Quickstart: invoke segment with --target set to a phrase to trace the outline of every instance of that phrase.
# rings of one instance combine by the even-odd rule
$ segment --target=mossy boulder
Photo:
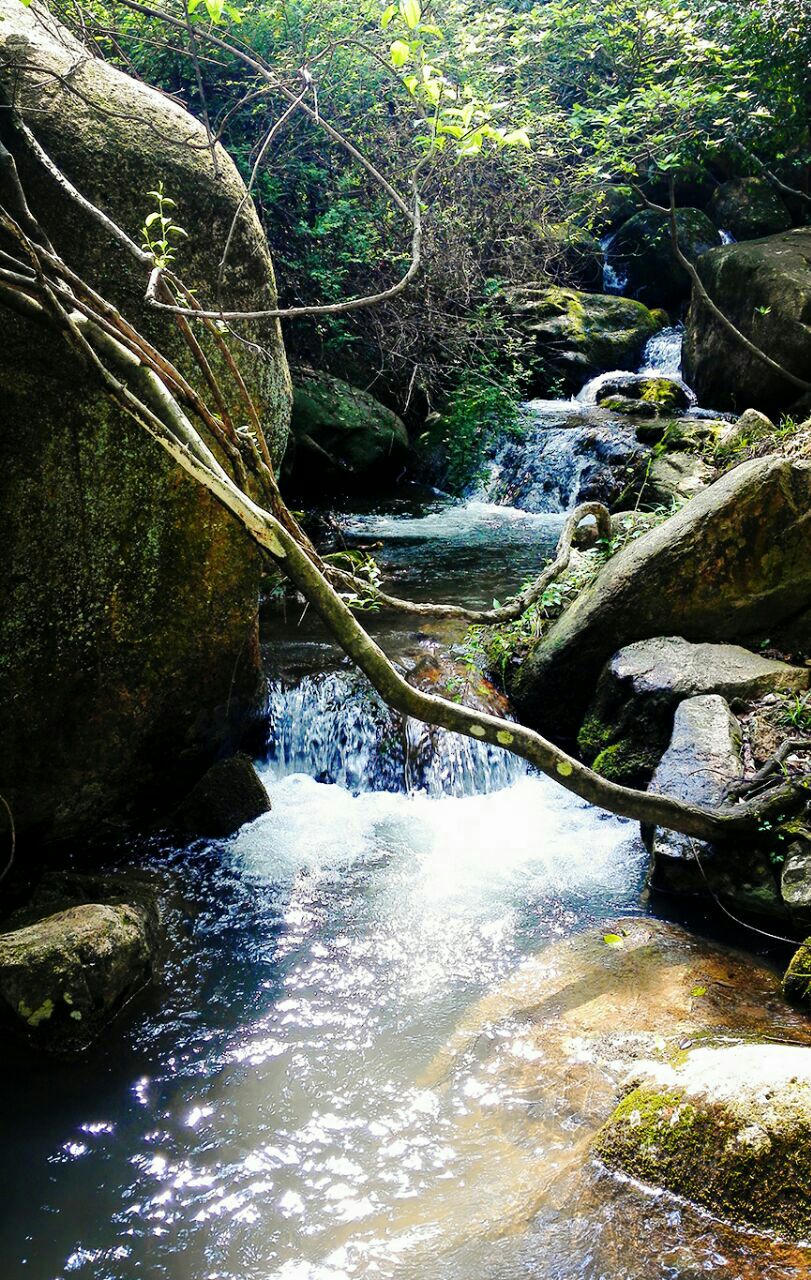
[[[612,655],[628,644],[659,635],[679,634],[687,640],[759,644],[764,639],[777,640],[783,628],[809,631],[811,590],[811,463],[771,457],[745,462],[709,486],[668,519],[620,550],[532,649],[512,682],[511,694],[521,718],[550,736],[575,737],[602,669]]]
[[[811,228],[803,228],[766,238],[722,247],[702,257],[697,268],[709,296],[739,330],[775,361],[795,375],[808,381],[811,367]],[[685,376],[703,404],[739,412],[752,407],[771,415],[791,408],[803,392],[756,358],[711,314],[697,295],[693,297],[686,323],[684,349]]]
[[[578,391],[589,379],[606,370],[633,369],[637,366],[646,341],[668,323],[667,315],[654,312],[635,299],[583,292],[568,288],[527,285],[509,292],[507,301],[521,330],[531,339],[545,375],[533,390],[538,394],[544,394],[552,377],[559,379],[568,391]]]
[[[755,177],[733,179],[720,185],[714,193],[707,207],[707,214],[716,226],[729,232],[738,241],[760,238],[789,230],[792,225],[791,215],[785,203],[769,182]]]
[[[128,997],[148,982],[152,974],[154,947],[154,924],[144,907],[127,904],[90,903],[73,906],[28,925],[0,935],[0,1016],[7,1026],[35,1046],[54,1053],[71,1054],[85,1049]]]
[[[582,757],[606,777],[633,785],[647,783],[670,741],[676,708],[685,699],[716,692],[736,706],[770,692],[808,688],[811,670],[764,658],[735,645],[693,644],[678,636],[652,638],[624,647],[605,665],[577,738]]]
[[[74,356],[51,334],[16,316],[4,329],[0,368],[3,420],[0,432],[0,514],[5,538],[0,583],[0,790],[11,806],[22,842],[89,831],[102,818],[129,814],[136,803],[175,804],[178,792],[241,733],[261,698],[257,613],[261,564],[249,541],[215,500],[179,470],[144,432],[109,401]],[[161,181],[175,203],[174,217],[190,234],[179,250],[178,269],[201,299],[210,299],[224,239],[246,191],[229,157],[218,147],[215,170],[202,126],[172,100],[87,53],[44,7],[0,0],[0,88],[22,113],[45,148],[87,197],[109,212],[136,240],[153,203],[147,193]],[[174,322],[144,305],[144,272],[69,199],[18,142],[5,112],[0,131],[16,157],[30,203],[66,261],[115,304],[197,384],[201,383]],[[278,323],[269,321],[247,326],[237,356],[258,407],[272,453],[278,461],[286,440],[291,392]],[[268,245],[249,201],[239,216],[224,280],[226,306],[274,307],[276,295]],[[245,422],[245,408],[215,348],[208,356],[223,378],[236,425]]]
[[[308,370],[298,372],[295,382],[291,428],[295,449],[290,468],[293,486],[303,490],[358,490],[395,478],[404,465],[409,445],[407,430],[401,419],[371,395],[327,373]]]
[[[650,306],[672,308],[690,295],[689,278],[675,256],[671,240],[669,215],[652,210],[646,210],[635,215],[621,226],[608,247],[608,257],[615,270],[625,281],[624,292]],[[676,218],[680,248],[693,263],[711,249],[721,245],[721,236],[706,214],[699,209],[687,208],[677,210]]]
[[[782,988],[785,999],[791,1004],[806,1010],[811,1010],[811,938],[807,938],[795,952],[787,968],[783,979]]]
[[[811,1048],[772,1044],[742,1044],[723,1047],[693,1048],[677,1066],[652,1062],[635,1069],[635,1084],[597,1136],[592,1149],[605,1164],[643,1182],[673,1192],[729,1220],[797,1240],[811,1236]]]

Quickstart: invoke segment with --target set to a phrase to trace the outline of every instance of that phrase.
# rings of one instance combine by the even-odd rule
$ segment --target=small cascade
[[[684,328],[682,324],[662,329],[648,340],[644,349],[639,372],[643,374],[656,374],[669,376],[680,380],[682,371],[682,358],[684,334]]]
[[[719,233],[723,245],[729,245],[737,243],[736,237],[729,231],[724,229],[719,229]]]
[[[622,491],[626,469],[634,464],[640,452],[633,430],[628,424],[599,409],[586,408],[573,401],[538,401],[524,405],[525,431],[521,438],[508,438],[500,442],[491,459],[484,495],[491,501],[507,504],[532,512],[558,513],[568,511],[580,502],[592,499],[611,502]]]
[[[600,245],[603,255],[603,292],[607,294],[623,295],[628,285],[627,273],[620,270],[611,258],[611,248],[617,233],[612,233],[602,238]]]
[[[451,796],[459,797],[486,794],[508,787],[528,772],[524,762],[502,749],[403,718],[389,709],[361,674],[346,668],[305,676],[293,685],[276,680],[268,687],[267,708],[269,721],[268,764],[273,780],[303,773],[321,783],[335,784],[354,795],[369,792],[423,792],[432,797]]]

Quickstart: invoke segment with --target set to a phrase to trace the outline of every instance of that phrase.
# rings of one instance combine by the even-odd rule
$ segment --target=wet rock
[[[788,966],[783,979],[782,988],[785,999],[791,1004],[806,1010],[811,1010],[811,938],[807,938],[795,952]]]
[[[399,417],[369,394],[327,373],[307,370],[299,372],[295,381],[291,430],[296,446],[292,469],[292,483],[300,489],[310,491],[355,489],[396,476],[404,464],[409,444],[406,428]]]
[[[811,592],[811,527],[806,515],[811,504],[811,463],[766,457],[741,464],[692,499],[677,513],[618,552],[527,656],[512,684],[511,695],[522,719],[547,734],[575,737],[603,666],[614,653],[633,641],[677,633],[689,641],[776,642],[783,626],[807,633]]]
[[[669,1061],[692,1044],[774,1037],[810,1044],[811,1023],[783,1002],[777,975],[752,956],[729,950],[659,920],[623,918],[543,948],[467,1011],[447,1044],[419,1081],[425,1088],[460,1092],[472,1078],[479,1088],[461,1091],[458,1140],[474,1142],[481,1153],[481,1181],[474,1189],[490,1206],[489,1194],[495,1191],[504,1207],[497,1220],[513,1229],[535,1220],[542,1199],[573,1220],[593,1194],[593,1167],[587,1156],[588,1144],[619,1102],[629,1071],[641,1060]],[[612,1190],[612,1212],[629,1221],[640,1217],[640,1197],[632,1184],[624,1183]],[[461,1217],[461,1241],[469,1239],[473,1201],[470,1187],[449,1191],[455,1210],[467,1203],[469,1212]],[[521,1099],[518,1106],[506,1107],[492,1101],[504,1097]],[[602,1264],[599,1274],[623,1275],[623,1263],[618,1270]],[[447,1139],[455,1147],[456,1131]]]
[[[726,246],[702,257],[697,270],[710,297],[731,321],[766,354],[800,378],[807,379],[811,361],[811,229],[803,228],[764,239]],[[750,406],[770,414],[790,409],[802,391],[755,358],[709,313],[698,297],[693,298],[686,323],[684,351],[685,376],[703,404],[740,411]]]
[[[72,907],[0,936],[0,1010],[5,1021],[34,1045],[55,1053],[74,1053],[85,1049],[128,997],[151,979],[154,945],[154,923],[144,907],[92,903]]]
[[[140,427],[111,402],[70,351],[42,327],[17,316],[5,324],[0,363],[0,520],[4,536],[0,588],[0,790],[15,812],[20,866],[37,838],[60,838],[97,829],[99,820],[129,814],[142,804],[161,806],[242,733],[262,704],[257,612],[262,563],[250,540],[214,497],[182,472]],[[176,203],[172,216],[191,233],[180,250],[180,273],[202,301],[210,300],[226,233],[240,208],[224,282],[224,305],[253,311],[277,305],[273,269],[264,233],[232,160],[218,147],[215,170],[203,126],[169,97],[89,54],[45,7],[0,0],[0,87],[5,101],[20,110],[49,154],[85,195],[138,240],[152,202],[147,193],[160,180]],[[60,189],[10,129],[3,139],[16,155],[29,201],[63,257],[167,355],[199,390],[207,390],[172,317],[159,315],[144,302],[144,273]],[[246,325],[238,359],[256,402],[273,458],[280,460],[288,431],[290,384],[277,320]],[[216,347],[202,339],[238,425],[244,418],[244,403]]]
[[[612,397],[620,396],[633,400],[637,400],[665,412],[688,409],[692,403],[688,388],[678,379],[641,373],[616,374],[612,373],[596,380],[590,395],[595,403],[602,404]]]
[[[636,1082],[597,1137],[593,1150],[606,1164],[644,1182],[667,1189],[729,1219],[794,1239],[808,1238],[811,1227],[811,1048],[784,1045],[759,1044],[694,1049],[676,1066],[652,1062],[635,1069]]]
[[[605,776],[634,785],[648,782],[671,737],[675,708],[685,699],[716,692],[735,706],[775,690],[808,689],[811,671],[764,658],[736,645],[693,644],[678,636],[653,638],[627,646],[612,657],[601,674],[594,697],[578,735],[578,745],[584,758]]]
[[[665,314],[652,312],[641,303],[632,299],[601,294],[591,294],[565,288],[528,285],[510,292],[507,302],[523,332],[533,341],[537,354],[549,376],[541,380],[536,390],[543,395],[552,376],[560,377],[567,391],[578,391],[588,379],[606,370],[636,368],[646,341],[669,322]]]
[[[707,213],[715,225],[728,231],[738,241],[755,239],[788,231],[792,224],[791,215],[785,203],[769,182],[755,177],[732,179],[718,186],[707,208]]]
[[[689,278],[675,257],[671,243],[669,215],[648,209],[637,214],[622,225],[611,242],[608,252],[616,270],[626,278],[626,293],[650,306],[671,307],[689,296],[690,288]],[[680,246],[685,255],[694,262],[711,249],[721,245],[721,236],[709,218],[699,208],[678,209],[676,216]]]
[[[189,837],[225,838],[235,833],[240,827],[270,811],[271,805],[267,792],[251,760],[241,753],[211,766],[172,816],[172,828]]]
[[[684,699],[676,710],[670,744],[652,778],[649,790],[692,803],[714,808],[721,802],[725,787],[743,776],[740,728],[725,699],[716,693]],[[657,829],[648,835],[652,856],[651,879],[652,887],[684,893],[702,892],[704,888],[703,860],[710,855],[706,845],[667,829]]]

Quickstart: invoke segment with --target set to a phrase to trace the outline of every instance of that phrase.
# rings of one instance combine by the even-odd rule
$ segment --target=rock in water
[[[403,467],[409,444],[407,429],[399,417],[369,394],[327,373],[308,371],[296,375],[291,430],[295,448],[291,469],[293,485],[305,491],[355,490],[394,478]]]
[[[90,830],[100,818],[125,813],[147,792],[161,805],[239,734],[261,698],[257,617],[261,564],[248,538],[210,495],[178,469],[148,435],[109,401],[74,355],[50,332],[17,316],[4,326],[0,366],[0,515],[5,543],[0,576],[0,787],[14,812],[18,833],[59,837]],[[215,172],[203,127],[175,102],[93,56],[42,5],[0,0],[0,89],[20,111],[46,150],[84,194],[114,217],[140,243],[143,221],[155,204],[147,193],[162,181],[176,221],[190,232],[178,250],[177,269],[201,300],[211,298],[224,240],[246,190],[227,154],[218,148]],[[2,139],[15,153],[29,201],[66,261],[115,304],[205,392],[173,319],[146,307],[144,271],[64,194],[15,135],[6,111]],[[267,321],[246,326],[243,334],[259,345],[239,347],[238,360],[256,401],[273,456],[280,459],[288,428],[290,386],[278,323]],[[271,259],[256,213],[248,200],[238,220],[223,284],[226,306],[273,308],[276,298]],[[245,422],[246,409],[215,348],[207,352],[223,382],[236,425]]]
[[[617,650],[634,641],[676,633],[689,640],[747,642],[782,637],[807,642],[811,620],[811,463],[768,457],[744,463],[701,492],[673,516],[621,550],[528,655],[510,690],[520,716],[542,732],[575,737],[603,665]]]
[[[785,973],[782,986],[783,993],[788,1003],[811,1011],[811,938],[807,938],[794,954]]]
[[[76,906],[0,936],[0,1011],[14,1029],[25,1034],[31,1043],[49,1052],[72,1053],[85,1049],[126,998],[147,982],[152,974],[153,926],[145,909],[126,904],[111,905],[94,903]]]
[[[266,790],[251,760],[242,753],[212,765],[192,790],[175,813],[172,822],[173,827],[190,837],[225,838],[235,833],[240,827],[270,811],[271,803]]]
[[[764,239],[726,246],[702,257],[697,269],[709,296],[741,332],[773,359],[801,379],[811,380],[811,228],[803,228]],[[769,414],[789,409],[803,392],[751,354],[706,308],[698,297],[693,297],[685,329],[684,362],[685,376],[702,403],[721,409],[743,410],[752,406]]]
[[[635,1069],[636,1083],[598,1135],[593,1149],[605,1163],[645,1182],[672,1191],[728,1219],[797,1240],[811,1236],[811,1049],[805,1046],[756,1044],[693,1049],[678,1066],[650,1062]]]

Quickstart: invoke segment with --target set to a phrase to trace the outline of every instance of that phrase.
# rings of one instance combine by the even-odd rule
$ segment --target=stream
[[[588,1107],[558,1084],[508,1001],[438,1077],[430,1070],[472,1005],[495,991],[546,944],[640,913],[645,856],[633,825],[594,810],[498,750],[442,734],[429,761],[420,761],[309,614],[268,608],[263,630],[269,669],[269,740],[260,764],[273,810],[228,841],[177,848],[158,840],[131,853],[132,862],[173,876],[172,949],[158,988],[119,1020],[114,1032],[87,1062],[34,1066],[4,1089],[4,1168],[26,1168],[25,1180],[6,1182],[0,1240],[1,1280],[357,1280],[368,1277],[438,1280],[728,1280],[806,1276],[808,1256],[732,1230],[688,1206],[603,1173],[587,1156],[586,1141],[594,1127]],[[562,510],[523,510],[482,493],[462,503],[414,491],[415,495],[341,517],[347,543],[374,546],[396,590],[482,606],[516,588],[548,555],[561,531]],[[408,661],[446,638],[408,618],[370,616],[371,630],[394,659]]]

